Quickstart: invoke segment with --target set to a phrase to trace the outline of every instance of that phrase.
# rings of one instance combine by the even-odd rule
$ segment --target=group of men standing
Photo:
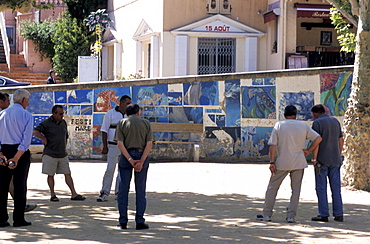
[[[63,118],[65,113],[62,105],[53,106],[51,116],[34,128],[32,115],[26,109],[29,104],[30,94],[26,89],[17,89],[13,95],[14,105],[9,108],[9,95],[5,93],[0,93],[0,127],[2,131],[0,135],[0,228],[10,226],[7,209],[8,191],[14,187],[14,196],[13,227],[30,226],[31,222],[25,220],[24,212],[27,211],[26,196],[27,192],[27,178],[31,161],[29,147],[31,143],[32,134],[41,140],[44,147],[42,160],[43,164],[42,173],[47,174],[47,180],[51,196],[50,201],[55,202],[60,201],[54,190],[54,174],[64,174],[66,183],[71,191],[71,200],[84,201],[85,197],[76,192],[71,174],[66,146],[68,137],[67,123]],[[104,175],[101,193],[97,200],[98,202],[106,201],[109,195],[117,162],[119,162],[119,172],[116,184],[117,199],[120,216],[118,226],[123,229],[127,228],[128,218],[127,214],[130,183],[133,170],[135,175],[136,202],[137,210],[135,219],[136,223],[136,229],[140,230],[150,228],[145,222],[144,215],[146,207],[146,182],[149,163],[148,158],[154,138],[150,122],[140,117],[141,113],[139,105],[131,103],[131,98],[125,95],[121,97],[119,106],[109,111],[105,116],[102,128],[103,147],[102,154],[108,154],[107,170]]]
[[[327,182],[328,178],[332,193],[333,211],[334,221],[343,222],[343,206],[341,196],[340,168],[342,163],[341,154],[344,142],[340,124],[335,118],[327,115],[324,106],[320,104],[312,107],[311,110],[314,121],[311,129],[305,122],[296,121],[297,109],[294,105],[288,105],[284,112],[285,120],[277,122],[274,127],[268,143],[270,147],[270,166],[271,176],[267,189],[262,214],[257,215],[257,219],[270,222],[279,187],[286,176],[290,174],[292,194],[287,210],[286,222],[295,223],[304,169],[308,166],[306,156],[312,153],[312,161],[316,169],[315,173],[316,191],[318,199],[318,215],[311,220],[328,222],[329,212],[327,193]],[[54,174],[65,174],[66,183],[71,191],[71,200],[86,200],[83,196],[76,193],[71,174],[66,147],[68,137],[67,124],[63,118],[65,109],[60,105],[55,105],[52,109],[52,115],[33,129],[33,116],[26,110],[30,99],[30,93],[24,89],[19,89],[13,93],[14,105],[9,108],[9,95],[0,92],[0,127],[2,131],[0,138],[0,227],[8,227],[7,198],[10,184],[14,187],[14,198],[13,227],[32,225],[26,220],[24,214],[26,207],[27,179],[30,163],[30,154],[29,147],[31,143],[32,134],[41,139],[44,145],[42,173],[46,174],[51,196],[50,201],[59,201],[54,190]],[[138,104],[132,104],[129,96],[125,95],[120,98],[118,106],[108,111],[104,118],[101,129],[103,146],[102,153],[107,155],[107,168],[103,178],[102,188],[96,201],[101,202],[107,201],[110,193],[117,162],[119,167],[115,190],[120,218],[118,226],[123,229],[127,229],[128,217],[128,198],[132,171],[135,176],[136,204],[135,223],[138,230],[150,228],[145,222],[144,213],[146,209],[146,183],[149,164],[148,156],[152,148],[154,138],[151,126],[149,121],[140,117],[141,110]],[[311,145],[307,148],[307,140],[311,140]]]
[[[271,221],[272,215],[277,193],[280,186],[285,177],[290,174],[292,193],[288,207],[287,205],[286,221],[294,224],[297,211],[304,169],[308,167],[306,157],[312,152],[312,161],[315,168],[315,187],[318,200],[318,216],[312,217],[311,221],[329,222],[329,210],[327,192],[327,185],[328,179],[332,195],[333,213],[334,221],[343,222],[343,207],[341,195],[341,189],[340,170],[342,163],[341,153],[343,149],[344,140],[341,129],[341,125],[337,119],[326,114],[325,108],[321,103],[312,107],[311,111],[314,121],[311,129],[306,123],[296,120],[297,114],[297,108],[292,105],[288,105],[285,109],[284,114],[285,120],[277,122],[274,127],[268,143],[270,146],[269,157],[270,155],[270,167],[271,175],[265,196],[265,200],[262,213],[257,215],[257,219],[267,221]],[[311,140],[311,144],[306,150],[306,141]]]

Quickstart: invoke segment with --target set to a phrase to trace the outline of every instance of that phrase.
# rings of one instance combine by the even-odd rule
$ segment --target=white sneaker
[[[256,218],[257,220],[266,221],[271,221],[271,216],[265,216],[261,214],[257,215]]]
[[[97,198],[97,202],[109,201],[108,200],[108,194],[104,193],[101,193],[99,197]]]
[[[295,219],[291,217],[287,217],[286,219],[287,223],[295,223]]]

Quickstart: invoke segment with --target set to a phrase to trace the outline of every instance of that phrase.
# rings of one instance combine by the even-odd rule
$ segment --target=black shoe
[[[311,220],[313,221],[328,222],[329,222],[328,217],[323,217],[319,215],[315,217],[312,217]]]
[[[1,228],[5,227],[10,226],[9,222],[0,222],[0,228]]]
[[[339,222],[343,222],[344,220],[343,216],[337,216],[333,218],[335,219],[334,220]]]
[[[27,204],[25,208],[24,212],[29,212],[33,210],[37,207],[37,204],[33,204],[35,205],[31,204],[31,205]]]
[[[144,223],[137,223],[136,226],[136,230],[140,230],[149,229],[149,225]]]
[[[120,227],[122,229],[127,229],[127,223],[120,223],[116,225],[118,226],[116,227]]]
[[[17,227],[28,226],[32,224],[30,221],[25,221],[21,222],[15,222],[13,223],[13,227]]]

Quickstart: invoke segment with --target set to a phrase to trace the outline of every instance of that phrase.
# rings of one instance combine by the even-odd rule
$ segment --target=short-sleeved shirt
[[[136,115],[131,115],[127,118],[123,119],[118,123],[114,140],[117,141],[122,141],[126,149],[143,149],[146,147],[146,143],[150,141],[154,141],[154,136],[152,130],[151,125],[149,121]]]
[[[57,124],[55,120],[52,116],[40,123],[34,130],[38,131],[46,137],[47,141],[47,145],[44,146],[43,154],[56,158],[62,158],[68,155],[66,149],[66,145],[68,137],[67,125],[64,119]]]
[[[277,146],[277,150],[278,156],[276,160],[276,166],[277,170],[291,170],[302,169],[307,167],[307,161],[304,155],[303,149],[306,149],[307,144],[307,140],[314,141],[320,135],[311,128],[306,124],[300,121],[293,119],[288,119],[281,121],[277,122],[274,127],[270,138],[268,144]]]
[[[322,141],[319,145],[319,149],[317,157],[317,160],[321,163],[326,166],[335,165],[340,165],[342,162],[340,155],[339,138],[343,137],[340,123],[337,119],[326,114],[321,114],[313,123],[312,128],[322,137]]]
[[[115,107],[115,108],[108,111],[104,117],[101,129],[102,132],[106,132],[107,134],[107,140],[113,142],[117,125],[117,123],[125,117],[127,117],[127,116],[122,114],[118,109],[118,107]]]

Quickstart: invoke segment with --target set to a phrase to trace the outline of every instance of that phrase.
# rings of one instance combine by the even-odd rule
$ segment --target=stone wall
[[[338,67],[227,74],[146,79],[137,80],[48,85],[26,87],[31,93],[30,105],[27,109],[34,115],[35,126],[50,115],[52,106],[58,104],[64,106],[66,113],[65,119],[68,123],[70,137],[68,145],[70,158],[101,158],[101,136],[100,129],[105,112],[117,105],[121,95],[130,95],[133,101],[143,107],[143,116],[152,122],[170,123],[192,123],[203,124],[204,134],[155,133],[156,141],[200,142],[200,161],[219,162],[243,162],[268,160],[268,143],[269,136],[276,121],[283,119],[283,110],[286,105],[295,104],[299,110],[298,119],[310,123],[311,117],[310,109],[314,104],[322,103],[327,106],[331,115],[335,116],[342,122],[351,85],[353,66]],[[157,161],[187,161],[190,148],[187,144],[163,144],[154,145],[151,157]],[[32,147],[40,150],[40,140],[33,138]],[[15,89],[2,89],[11,94]]]

